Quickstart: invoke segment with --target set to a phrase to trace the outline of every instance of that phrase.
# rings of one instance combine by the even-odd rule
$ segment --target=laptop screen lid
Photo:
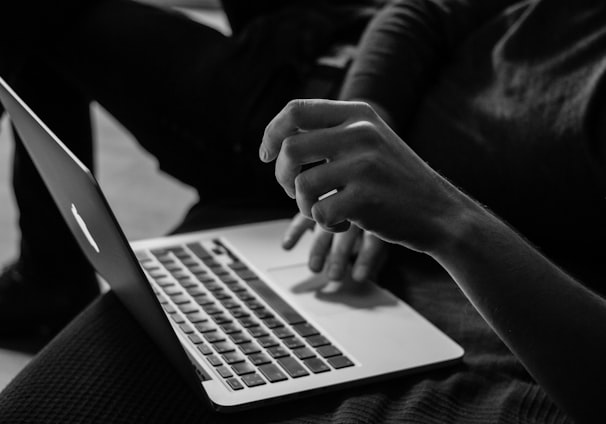
[[[101,277],[107,281],[120,300],[168,357],[189,384],[196,388],[196,392],[204,393],[191,365],[161,307],[121,229],[94,177],[88,168],[69,150],[0,77],[0,100],[7,111],[26,149],[74,237],[87,258]]]

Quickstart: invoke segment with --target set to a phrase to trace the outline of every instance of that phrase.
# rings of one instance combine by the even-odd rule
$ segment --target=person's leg
[[[130,1],[110,0],[98,5],[67,30],[55,49],[48,53],[48,59],[57,70],[79,85],[122,123],[148,151],[157,158],[160,168],[182,181],[198,189],[203,197],[219,197],[228,192],[233,196],[254,192],[268,199],[281,195],[279,188],[273,181],[271,168],[262,166],[256,158],[256,151],[264,126],[294,93],[301,80],[298,64],[310,58],[294,57],[301,54],[295,45],[278,38],[281,34],[265,34],[259,37],[263,42],[230,38],[178,14]]]
[[[0,278],[0,335],[31,333],[40,330],[56,331],[66,323],[98,293],[98,285],[93,271],[75,243],[46,188],[23,146],[17,133],[13,130],[15,141],[13,171],[13,189],[19,212],[19,226],[21,231],[20,256],[18,261],[6,269]],[[81,93],[42,63],[29,63],[13,81],[14,89],[46,124],[69,146],[80,159],[92,169],[92,140],[88,101]]]

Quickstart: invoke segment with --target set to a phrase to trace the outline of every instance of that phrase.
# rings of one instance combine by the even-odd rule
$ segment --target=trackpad
[[[307,312],[320,316],[324,316],[345,313],[360,310],[371,310],[395,307],[398,303],[396,298],[389,292],[370,282],[362,283],[351,281],[336,282],[329,279],[324,273],[314,274],[304,265],[297,265],[288,267],[269,269],[268,273],[274,283],[284,291],[295,307],[300,306],[303,313]]]

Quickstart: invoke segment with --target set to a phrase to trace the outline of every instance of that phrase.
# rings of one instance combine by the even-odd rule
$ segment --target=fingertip
[[[312,272],[317,273],[321,272],[323,267],[323,261],[321,257],[319,256],[311,256],[309,260],[309,265],[308,263],[309,268]]]
[[[355,266],[352,275],[353,280],[360,283],[364,282],[368,279],[369,273],[369,268],[366,266]]]
[[[295,245],[296,239],[293,237],[289,235],[282,240],[282,248],[286,250],[291,250],[294,245]]]

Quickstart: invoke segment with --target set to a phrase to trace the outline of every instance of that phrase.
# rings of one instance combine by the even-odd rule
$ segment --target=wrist
[[[437,227],[438,229],[435,241],[427,253],[439,262],[443,264],[452,260],[467,250],[470,245],[485,237],[490,223],[494,217],[484,208],[479,204],[467,196],[462,193],[458,192],[456,198],[452,199],[454,204],[440,217]]]

